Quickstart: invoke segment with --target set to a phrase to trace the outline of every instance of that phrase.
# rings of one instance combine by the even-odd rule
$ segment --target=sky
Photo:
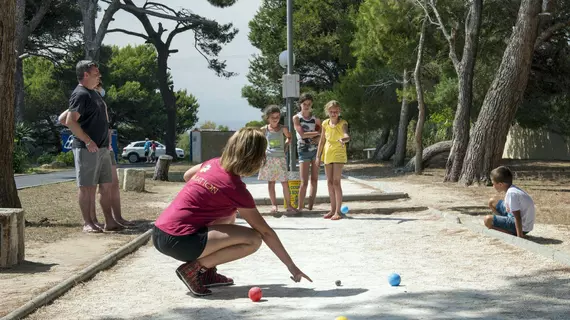
[[[176,49],[180,51],[171,55],[168,62],[173,78],[175,90],[185,89],[196,97],[200,105],[198,113],[198,126],[206,121],[212,121],[219,125],[226,125],[232,130],[238,129],[251,120],[261,120],[261,110],[249,106],[246,99],[241,97],[241,88],[248,83],[246,77],[249,67],[249,61],[252,55],[259,52],[248,40],[249,29],[248,22],[253,19],[261,4],[261,0],[238,0],[236,4],[227,8],[218,8],[211,5],[205,0],[164,0],[159,2],[165,4],[175,10],[183,8],[190,10],[194,13],[217,21],[221,23],[232,23],[239,31],[234,40],[222,49],[219,60],[227,60],[227,71],[238,72],[237,76],[227,79],[219,77],[211,70],[207,68],[207,62],[194,48],[193,32],[189,31],[177,35],[172,42],[171,49]],[[145,34],[144,29],[138,19],[127,12],[121,10],[114,14],[114,20],[109,24],[109,29],[118,28]],[[122,46],[143,44],[145,39],[117,32],[106,34],[102,44]],[[167,20],[150,18],[154,25],[161,21],[164,27],[170,31],[174,29],[175,23]],[[104,12],[100,12],[97,21],[98,26]],[[135,4],[142,5],[145,1],[135,0]],[[105,9],[107,4],[100,2],[101,7]],[[163,40],[168,36],[166,31]]]

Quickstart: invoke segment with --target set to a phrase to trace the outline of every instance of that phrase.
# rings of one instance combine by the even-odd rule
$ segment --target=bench
[[[372,158],[373,155],[375,150],[377,149],[375,148],[366,148],[362,150],[366,153],[366,159],[368,159]]]

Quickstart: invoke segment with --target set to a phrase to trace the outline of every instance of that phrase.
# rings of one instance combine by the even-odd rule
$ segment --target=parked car
[[[130,163],[134,163],[138,162],[142,160],[146,160],[144,153],[144,147],[145,141],[136,141],[132,142],[125,147],[123,149],[122,155],[121,155],[123,159],[127,159]],[[156,151],[156,156],[158,157],[162,155],[166,154],[166,146],[156,141],[157,146]],[[185,156],[184,150],[179,148],[175,148],[176,154],[179,159],[183,159]]]

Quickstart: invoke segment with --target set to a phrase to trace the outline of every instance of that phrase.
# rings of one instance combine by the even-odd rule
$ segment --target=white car
[[[131,143],[123,148],[122,157],[124,159],[128,159],[130,163],[135,163],[142,160],[146,160],[144,152],[144,147],[145,141],[136,141]],[[156,157],[166,154],[166,146],[156,141],[157,146],[156,151]],[[184,150],[179,148],[175,148],[178,159],[182,159],[186,156]]]

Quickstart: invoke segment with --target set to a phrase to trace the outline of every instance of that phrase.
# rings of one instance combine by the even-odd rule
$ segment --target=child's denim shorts
[[[493,215],[493,226],[497,228],[505,230],[514,235],[517,235],[516,228],[515,220],[514,216],[507,211],[505,204],[503,200],[499,200],[495,208],[499,215]],[[527,232],[523,233],[526,234]]]
[[[316,159],[317,149],[310,151],[304,151],[298,150],[298,161],[301,162],[310,162]]]

